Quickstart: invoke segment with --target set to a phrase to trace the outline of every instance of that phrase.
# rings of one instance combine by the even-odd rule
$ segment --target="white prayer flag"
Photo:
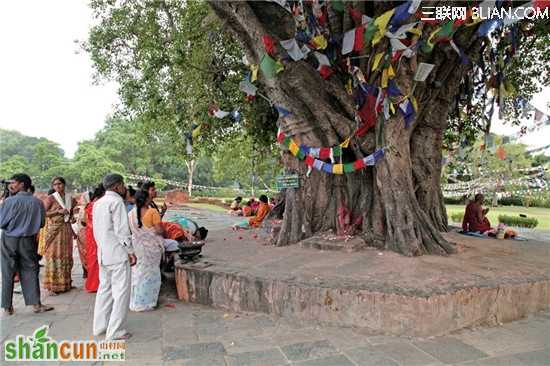
[[[215,112],[214,110],[214,116],[220,119],[224,118],[230,114],[230,112],[220,110],[216,110]]]
[[[408,12],[409,14],[413,14],[416,13],[417,10],[421,3],[421,0],[412,0],[411,5],[409,7]]]
[[[345,33],[342,44],[342,54],[344,55],[349,53],[353,51],[355,40],[355,28]]]
[[[305,57],[303,52],[302,51],[299,47],[295,39],[293,37],[292,39],[279,41],[283,47],[287,52],[291,58],[295,61],[301,60]]]
[[[239,87],[240,90],[248,95],[256,95],[257,87],[247,80],[244,80],[240,82]]]
[[[427,79],[428,76],[431,72],[435,65],[422,62],[418,64],[417,70],[414,77],[414,81],[418,81],[423,82]]]
[[[392,49],[393,52],[407,49],[407,48],[400,40],[392,38],[390,38],[390,42]]]
[[[315,51],[314,54],[316,57],[320,65],[320,66],[325,65],[330,67],[331,65],[330,61],[327,56],[319,52]]]

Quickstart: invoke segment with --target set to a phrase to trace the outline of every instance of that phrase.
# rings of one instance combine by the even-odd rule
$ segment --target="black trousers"
[[[18,271],[25,303],[27,305],[36,305],[40,303],[39,268],[38,244],[36,240],[36,236],[18,237],[11,237],[2,233],[0,252],[2,282],[1,308],[10,308],[12,303],[14,284],[14,275]]]

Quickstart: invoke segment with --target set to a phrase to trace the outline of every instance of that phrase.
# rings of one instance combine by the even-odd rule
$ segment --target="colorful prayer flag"
[[[262,59],[260,63],[260,68],[262,72],[267,79],[271,79],[276,76],[277,70],[277,65],[275,60],[267,54],[265,54]]]

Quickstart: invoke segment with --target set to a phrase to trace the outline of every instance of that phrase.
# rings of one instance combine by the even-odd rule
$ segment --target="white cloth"
[[[99,279],[100,283],[96,297],[94,310],[93,329],[94,337],[106,332],[106,341],[123,336],[127,333],[126,327],[126,320],[129,308],[131,289],[131,268],[129,262],[127,261],[111,265],[100,265],[99,272]]]
[[[285,49],[290,57],[295,61],[301,60],[305,57],[304,54],[298,45],[295,39],[293,37],[292,39],[284,40],[280,41],[281,44]]]
[[[174,252],[179,250],[178,243],[178,241],[171,239],[164,239],[164,250],[168,252]]]
[[[344,35],[343,41],[342,44],[342,55],[344,55],[349,53],[354,50],[355,36],[355,27],[354,29],[347,31]]]
[[[70,218],[70,211],[71,213],[72,207],[72,198],[70,194],[69,193],[65,193],[64,201],[61,196],[58,192],[54,192],[53,195],[54,198],[62,208],[67,210],[69,213],[64,215],[64,222],[69,222]]]
[[[229,115],[231,113],[226,111],[221,110],[217,109],[219,110],[214,111],[214,116],[217,118],[222,119]]]
[[[111,265],[128,261],[128,254],[134,253],[128,221],[128,214],[123,199],[118,193],[111,191],[107,191],[105,195],[94,203],[93,210],[93,232],[98,248],[98,263],[104,265]]]

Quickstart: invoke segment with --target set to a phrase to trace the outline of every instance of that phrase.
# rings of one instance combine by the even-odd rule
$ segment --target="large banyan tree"
[[[459,6],[467,7],[469,2],[420,2],[382,2],[314,1],[243,2],[211,1],[210,6],[243,47],[249,62],[261,67],[260,81],[271,100],[292,113],[279,118],[280,140],[290,148],[283,157],[286,172],[300,175],[300,188],[286,190],[284,219],[276,245],[294,243],[320,232],[337,229],[339,209],[351,210],[351,220],[362,218],[362,235],[367,244],[396,251],[408,256],[453,253],[457,249],[440,234],[448,229],[446,212],[440,185],[443,141],[448,125],[448,114],[457,111],[474,115],[473,105],[477,103],[483,112],[488,103],[481,103],[482,94],[491,89],[492,102],[501,104],[502,113],[506,107],[505,97],[513,94],[513,77],[505,75],[505,67],[513,62],[520,40],[535,32],[535,23],[521,22],[505,28],[499,20],[475,21],[468,9],[463,20],[422,21],[422,6],[431,6],[435,16],[436,7]],[[357,162],[374,153],[375,166],[359,169]],[[433,68],[424,82],[414,80],[423,70],[432,64]],[[331,147],[329,156],[309,147]],[[515,6],[505,0],[497,6]],[[548,54],[548,47],[541,52]]]
[[[493,112],[516,122],[526,99],[549,84],[548,65],[550,58],[547,2],[538,2],[539,17],[527,12],[527,19],[481,19],[471,16],[475,1],[332,1],[312,0],[290,1],[223,1],[163,0],[96,0],[91,3],[97,21],[86,46],[99,74],[119,81],[124,110],[150,122],[151,130],[177,131],[174,142],[196,121],[207,121],[211,128],[203,128],[205,150],[216,148],[218,139],[240,130],[228,119],[208,118],[217,112],[213,102],[232,107],[240,102],[245,118],[242,127],[251,136],[263,136],[260,145],[267,145],[278,139],[283,149],[282,160],[286,173],[299,175],[299,187],[286,189],[284,218],[275,245],[289,245],[327,231],[341,231],[343,215],[357,226],[367,245],[389,249],[408,256],[453,253],[457,249],[440,234],[449,229],[440,184],[443,148],[451,149],[484,131],[488,135]],[[519,6],[517,1],[483,1],[486,17],[489,5],[498,11]],[[253,103],[243,104],[243,92],[260,96]],[[463,7],[464,13],[455,12],[449,6]],[[277,107],[279,118],[268,118]],[[448,18],[463,15],[461,19]]]

